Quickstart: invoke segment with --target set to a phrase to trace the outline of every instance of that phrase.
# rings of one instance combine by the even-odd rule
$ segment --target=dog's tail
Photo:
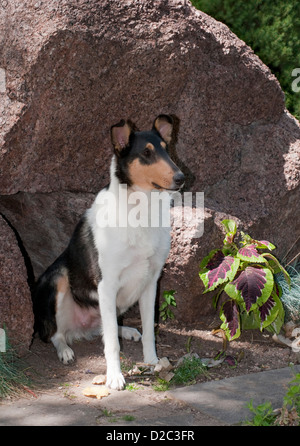
[[[56,281],[57,277],[61,275],[59,269],[59,261],[55,261],[53,265],[49,267],[39,279],[35,285],[33,295],[34,328],[34,334],[38,333],[41,339],[45,342],[49,342],[51,337],[54,335],[57,330],[56,319],[56,300],[57,290]]]
[[[38,282],[36,285],[33,295],[34,328],[34,334],[38,333],[40,338],[45,342],[49,342],[51,337],[53,336],[57,329],[56,324],[55,311],[55,307],[56,287],[46,282],[42,283]]]

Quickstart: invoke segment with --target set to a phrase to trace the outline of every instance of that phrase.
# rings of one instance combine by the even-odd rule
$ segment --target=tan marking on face
[[[151,143],[147,143],[146,145],[146,149],[147,148],[151,150],[154,151],[154,145]]]
[[[166,143],[162,141],[161,140],[160,144],[162,148],[166,149]]]
[[[141,164],[139,160],[137,159],[130,164],[129,169],[129,175],[131,180],[133,184],[138,186],[145,190],[151,190],[154,188],[153,183],[157,184],[163,188],[168,189],[172,188],[174,172],[166,161],[162,160],[150,165],[145,165]]]

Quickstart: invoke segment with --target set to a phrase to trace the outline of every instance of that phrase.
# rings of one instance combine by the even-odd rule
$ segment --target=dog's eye
[[[143,155],[148,158],[151,156],[151,151],[150,149],[146,147],[143,152]]]

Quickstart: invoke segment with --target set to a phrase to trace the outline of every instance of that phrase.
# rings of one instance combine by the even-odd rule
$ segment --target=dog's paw
[[[144,357],[144,361],[146,364],[155,365],[157,364],[159,360],[158,360],[157,356],[149,356],[145,355]]]
[[[111,374],[107,375],[106,384],[106,386],[110,388],[110,389],[121,390],[124,388],[125,384],[125,380],[121,372],[116,374]]]
[[[119,331],[122,338],[126,340],[132,340],[137,342],[141,340],[142,336],[140,332],[136,329],[131,327],[123,326],[121,327],[119,327]]]
[[[69,364],[75,360],[75,355],[72,349],[68,346],[65,347],[65,348],[59,351],[58,352],[58,356],[60,361],[64,363],[65,365]]]

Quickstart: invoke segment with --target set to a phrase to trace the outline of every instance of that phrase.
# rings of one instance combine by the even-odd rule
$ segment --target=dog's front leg
[[[125,380],[121,372],[120,363],[120,349],[118,337],[118,329],[116,303],[116,291],[112,289],[111,285],[107,285],[103,282],[101,282],[98,287],[99,300],[101,317],[103,339],[104,343],[104,349],[106,361],[107,371],[106,385],[112,389],[120,390],[124,388]]]
[[[156,281],[148,285],[139,301],[143,332],[142,333],[142,338],[143,350],[144,362],[150,364],[156,364],[158,361],[155,344],[154,323],[154,316],[156,293],[157,285]]]

